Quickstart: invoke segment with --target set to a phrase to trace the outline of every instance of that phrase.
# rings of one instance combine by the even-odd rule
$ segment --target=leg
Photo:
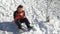
[[[19,21],[15,21],[15,22],[19,29],[23,28],[22,27],[20,22],[19,24]]]
[[[31,28],[30,24],[27,18],[25,18],[23,19],[25,23],[28,28]]]

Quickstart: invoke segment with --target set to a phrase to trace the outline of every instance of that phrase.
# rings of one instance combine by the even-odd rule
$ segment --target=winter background
[[[37,30],[35,31],[33,31],[33,30],[29,32],[25,32],[21,33],[20,34],[60,34],[60,0],[0,0],[0,34],[19,34],[19,31],[18,33],[18,29],[16,25],[13,20],[15,20],[13,18],[13,14],[16,9],[20,4],[24,6],[25,13],[28,19],[32,26],[35,26],[33,27]],[[49,20],[51,21],[47,22],[46,21],[46,16],[49,16]]]

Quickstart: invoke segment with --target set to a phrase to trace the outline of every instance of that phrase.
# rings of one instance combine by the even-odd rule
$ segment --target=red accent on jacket
[[[19,20],[23,19],[25,15],[24,10],[21,11],[17,10],[18,13],[16,15],[15,20]]]

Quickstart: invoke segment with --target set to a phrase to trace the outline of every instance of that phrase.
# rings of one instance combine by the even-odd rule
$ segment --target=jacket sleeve
[[[23,11],[24,12],[24,16],[25,16],[25,12]]]
[[[13,15],[14,20],[16,16],[16,14],[18,12],[15,11]]]

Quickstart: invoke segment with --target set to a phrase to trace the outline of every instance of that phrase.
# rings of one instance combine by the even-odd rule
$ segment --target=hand
[[[23,14],[24,13],[19,14],[22,16]]]

